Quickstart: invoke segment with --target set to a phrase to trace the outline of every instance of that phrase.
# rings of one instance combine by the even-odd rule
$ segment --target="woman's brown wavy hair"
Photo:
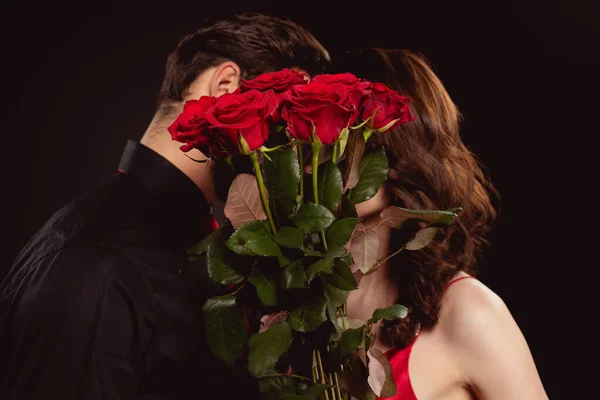
[[[492,224],[497,215],[493,202],[498,199],[498,194],[484,173],[482,165],[461,139],[459,129],[461,114],[424,55],[402,49],[367,48],[346,53],[337,67],[339,71],[350,72],[369,81],[381,82],[403,95],[411,98],[410,107],[417,120],[406,123],[383,135],[374,135],[369,142],[385,146],[390,165],[387,186],[395,205],[415,209],[446,209],[462,207],[459,217],[448,227],[442,230],[431,244],[419,251],[404,251],[393,259],[392,275],[399,287],[399,302],[409,307],[409,317],[384,325],[391,344],[397,347],[404,347],[412,340],[419,327],[431,327],[437,323],[442,295],[447,284],[458,271],[474,274]],[[398,248],[393,243],[399,239],[392,234],[391,249]]]

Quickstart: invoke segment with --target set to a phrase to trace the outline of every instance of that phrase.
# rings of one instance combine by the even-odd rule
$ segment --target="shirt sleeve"
[[[7,400],[51,398],[88,400],[105,399],[115,400],[136,398],[146,350],[152,335],[152,314],[148,292],[140,275],[126,259],[107,247],[91,246],[77,246],[59,251],[38,262],[22,283],[13,301],[13,316],[9,322],[11,348],[9,372],[6,376]]]

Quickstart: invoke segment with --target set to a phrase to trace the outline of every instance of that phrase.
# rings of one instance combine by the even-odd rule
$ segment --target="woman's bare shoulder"
[[[548,399],[546,395],[526,340],[503,300],[487,286],[474,279],[462,279],[449,287],[444,296],[437,329],[440,338],[446,345],[446,352],[452,359],[459,370],[463,383],[475,390],[478,398],[494,400],[511,398]]]
[[[439,321],[440,327],[449,340],[473,344],[472,340],[482,334],[488,335],[499,329],[509,328],[514,329],[515,322],[504,301],[487,286],[477,279],[462,279],[449,286],[443,297]]]

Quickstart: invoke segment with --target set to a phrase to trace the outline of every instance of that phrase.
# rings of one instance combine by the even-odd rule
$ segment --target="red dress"
[[[409,375],[409,360],[412,349],[419,335],[420,329],[413,342],[406,347],[401,349],[393,349],[386,352],[385,355],[390,362],[394,379],[397,387],[397,392],[395,396],[386,398],[388,400],[418,400],[414,392]],[[460,280],[474,277],[468,276],[464,276],[453,280],[446,286],[446,291],[450,285]]]

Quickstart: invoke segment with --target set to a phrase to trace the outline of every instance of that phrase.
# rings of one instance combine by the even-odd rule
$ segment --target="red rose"
[[[206,113],[215,103],[217,99],[214,97],[204,96],[197,100],[190,100],[185,103],[183,111],[173,123],[167,128],[173,140],[186,144],[180,147],[183,152],[187,152],[194,148],[198,148],[207,156],[210,139],[209,124],[205,117]]]
[[[310,141],[314,126],[316,135],[323,144],[331,144],[337,140],[342,130],[348,127],[353,113],[353,107],[350,94],[343,85],[337,85],[311,82],[308,84],[294,87],[288,92],[282,95],[284,102],[282,108],[282,117],[288,124],[287,129],[294,138]]]
[[[252,90],[264,91],[271,90],[273,91],[278,102],[281,102],[281,94],[286,92],[296,85],[302,85],[306,84],[308,80],[308,76],[295,70],[285,69],[276,72],[266,73],[262,74],[251,80],[243,80],[241,86],[235,91],[242,93]],[[277,124],[280,120],[280,109],[279,107],[273,115],[273,122]]]
[[[340,74],[324,74],[316,76],[311,82],[318,83],[338,85],[342,85],[347,89],[350,94],[352,104],[355,110],[350,121],[350,125],[354,124],[360,113],[363,101],[366,95],[370,93],[368,89],[371,83],[360,79],[350,73],[342,73]]]
[[[260,92],[256,90],[251,90],[245,93],[225,94],[219,97],[214,106],[204,115],[210,126],[211,132],[218,135],[221,148],[221,155],[238,153],[239,135],[243,136],[248,145],[248,150],[253,151],[262,146],[269,136],[269,125],[272,115],[276,111],[278,104],[273,91]]]
[[[242,80],[242,84],[240,86],[240,90],[242,93],[251,90],[265,91],[272,90],[277,94],[283,93],[290,89],[295,85],[307,84],[307,75],[294,70],[284,69],[276,72],[266,73],[262,74],[251,80]]]
[[[382,83],[371,83],[369,88],[371,92],[366,98],[363,106],[362,115],[362,119],[366,120],[373,117],[368,124],[368,127],[379,132],[384,132],[394,127],[409,121],[414,120],[409,107],[410,98],[399,95],[396,91],[392,90]]]

